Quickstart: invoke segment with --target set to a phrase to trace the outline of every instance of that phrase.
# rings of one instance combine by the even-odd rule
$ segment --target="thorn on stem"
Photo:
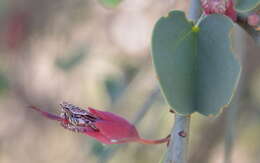
[[[170,109],[169,112],[174,114],[176,112],[172,109]]]
[[[183,138],[187,136],[187,133],[185,131],[181,131],[177,134],[182,137],[183,137]]]
[[[167,147],[169,147],[171,139],[169,138],[171,138],[171,134],[170,134],[167,136],[168,140],[166,144]]]

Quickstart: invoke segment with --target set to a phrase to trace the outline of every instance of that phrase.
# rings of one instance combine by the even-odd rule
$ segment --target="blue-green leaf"
[[[236,9],[240,12],[246,12],[250,11],[254,9],[260,5],[260,0],[236,0]]]
[[[235,88],[236,88],[240,72],[240,66],[233,53],[231,50],[230,39],[231,31],[233,28],[233,23],[229,18],[219,15],[211,15],[202,20],[199,27],[195,27],[192,22],[189,22],[185,17],[184,13],[180,11],[173,11],[166,17],[161,18],[157,23],[153,32],[152,45],[152,54],[154,66],[159,79],[159,82],[165,98],[169,105],[178,113],[186,115],[196,112],[206,115],[218,113],[220,109],[227,105],[230,101]]]
[[[77,49],[72,52],[67,54],[67,57],[60,57],[55,60],[55,63],[57,67],[65,71],[67,71],[71,70],[78,65],[83,62],[86,56],[86,52],[85,49],[81,48]]]

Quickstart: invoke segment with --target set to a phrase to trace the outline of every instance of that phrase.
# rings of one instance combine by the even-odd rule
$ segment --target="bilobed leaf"
[[[236,9],[240,12],[247,12],[254,9],[260,5],[260,0],[236,0]]]
[[[237,83],[239,77],[240,67],[238,62],[231,51],[229,39],[233,25],[232,21],[227,17],[219,15],[211,15],[202,20],[198,28],[193,26],[193,23],[188,21],[185,17],[184,13],[180,11],[173,11],[166,17],[161,18],[157,23],[153,32],[152,45],[152,53],[154,66],[159,79],[159,82],[165,98],[169,105],[178,113],[186,115],[190,114],[196,111],[204,115],[215,114],[223,107],[229,103]]]

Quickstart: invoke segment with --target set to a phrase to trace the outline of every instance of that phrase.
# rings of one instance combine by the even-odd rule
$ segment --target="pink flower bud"
[[[233,0],[201,0],[201,5],[204,10],[204,13],[208,15],[211,14],[221,14],[225,15],[229,17],[234,21],[236,21],[237,17],[237,14],[234,8],[234,4]]]
[[[249,25],[253,26],[257,26],[260,22],[260,20],[259,15],[255,14],[251,14],[253,15],[249,15],[247,19]]]
[[[41,113],[41,114],[49,119],[55,120],[60,122],[61,126],[62,126],[66,129],[84,134],[90,136],[103,143],[108,144],[118,144],[130,142],[137,142],[145,144],[156,144],[165,143],[169,141],[169,136],[163,139],[157,140],[148,140],[140,138],[140,137],[134,125],[129,122],[125,119],[115,114],[109,112],[101,111],[91,108],[90,107],[86,110],[68,103],[64,102],[60,104],[61,106],[61,112],[60,116],[54,115],[50,113],[43,111],[36,107],[32,106],[31,108]]]

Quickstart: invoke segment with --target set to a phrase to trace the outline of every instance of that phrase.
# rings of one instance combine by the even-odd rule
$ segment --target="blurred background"
[[[118,113],[135,124],[142,137],[152,139],[157,139],[167,136],[171,129],[174,119],[161,95],[152,65],[149,48],[152,29],[159,17],[167,14],[170,9],[177,9],[187,11],[189,7],[189,1],[163,0],[165,1],[149,0],[143,1],[135,0],[12,0],[0,0],[0,134],[0,163],[72,163],[121,163],[157,163],[162,160],[166,150],[166,145],[141,145],[134,143],[122,145],[103,145],[89,137],[65,130],[56,123],[43,118],[37,113],[27,108],[27,106],[34,105],[53,113],[57,114],[60,101],[66,101],[82,107],[90,106],[99,109]],[[189,160],[193,163],[222,163],[227,152],[235,163],[258,163],[260,159],[260,117],[260,63],[259,48],[249,36],[239,33],[240,37],[238,45],[242,54],[243,74],[238,93],[239,97],[235,100],[235,109],[231,112],[234,122],[228,122],[232,108],[223,110],[223,114],[216,117],[205,117],[194,113],[192,117]],[[233,145],[233,151],[227,149]],[[234,142],[229,140],[234,138]]]

